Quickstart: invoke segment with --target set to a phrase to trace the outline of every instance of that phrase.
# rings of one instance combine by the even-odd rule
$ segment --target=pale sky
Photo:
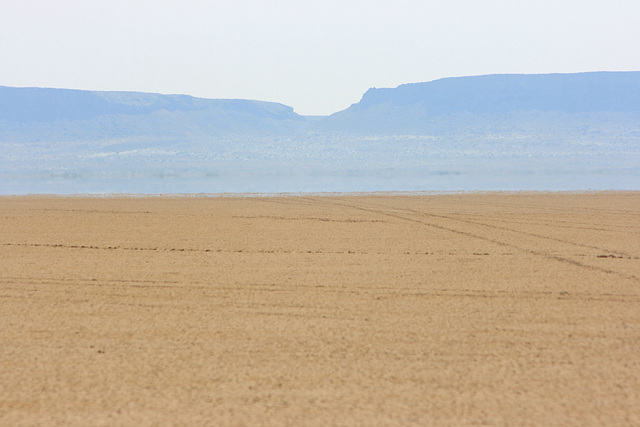
[[[300,115],[335,113],[358,101],[369,87],[394,87],[404,83],[421,82],[446,77],[503,73],[535,73],[601,71],[640,71],[640,0],[367,0],[301,0],[297,1],[267,0],[200,1],[195,0],[0,0],[0,85],[176,93],[208,98],[240,98],[279,102],[293,107]]]

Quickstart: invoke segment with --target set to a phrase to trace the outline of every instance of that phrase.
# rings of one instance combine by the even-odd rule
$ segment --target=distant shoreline
[[[450,195],[555,195],[606,194],[631,194],[640,193],[640,190],[598,190],[586,189],[584,190],[503,190],[469,190],[447,191],[374,191],[368,192],[364,191],[350,192],[276,192],[254,193],[250,192],[244,193],[156,193],[152,194],[138,193],[93,193],[59,194],[50,193],[34,194],[14,194],[0,195],[0,199],[7,198],[54,198],[59,199],[68,198],[72,199],[89,198],[107,198],[111,199],[126,198],[136,199],[151,198],[155,199],[168,198],[183,198],[187,199],[198,198],[247,198],[300,197],[378,197],[392,197],[396,196],[411,197]]]

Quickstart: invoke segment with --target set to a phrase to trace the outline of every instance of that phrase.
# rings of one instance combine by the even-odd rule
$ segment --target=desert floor
[[[640,425],[640,192],[565,194],[334,195],[251,197],[0,197],[0,425],[410,425]]]

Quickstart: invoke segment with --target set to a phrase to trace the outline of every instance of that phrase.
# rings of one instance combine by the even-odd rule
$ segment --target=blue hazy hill
[[[640,72],[592,72],[575,74],[495,75],[449,78],[422,83],[405,84],[395,88],[369,89],[360,101],[347,109],[324,118],[306,118],[295,113],[292,108],[278,103],[235,99],[206,99],[183,95],[168,95],[134,92],[106,92],[63,89],[0,87],[0,129],[5,139],[14,141],[55,140],[93,140],[139,136],[189,139],[238,133],[286,133],[303,130],[378,133],[414,132],[423,133],[449,133],[474,123],[481,127],[499,122],[501,126],[530,120],[533,114],[546,113],[539,126],[553,114],[563,114],[563,118],[575,123],[594,120],[593,114],[609,113],[608,121],[612,115],[640,112]]]
[[[444,79],[431,82],[402,85],[394,89],[371,89],[352,107],[327,117],[302,117],[285,105],[261,101],[204,99],[183,95],[0,87],[0,194],[56,193],[106,193],[348,191],[640,189],[640,72],[601,72],[595,73],[534,75],[498,75]]]
[[[44,88],[21,88],[0,86],[0,119],[20,121],[83,120],[107,114],[139,115],[152,113],[160,110],[171,111],[194,111],[212,109],[223,111],[241,113],[261,118],[290,119],[298,119],[292,108],[281,104],[261,101],[234,99],[206,99],[183,95],[164,95],[152,93],[130,92],[108,92]]]
[[[417,126],[423,130],[430,122],[442,120],[442,116],[469,115],[493,116],[521,112],[551,112],[569,114],[598,113],[624,113],[640,111],[640,72],[591,72],[570,74],[538,74],[534,75],[516,74],[494,75],[448,78],[427,82],[400,85],[396,88],[371,89],[366,92],[360,101],[347,109],[334,114],[324,121],[325,128],[345,130],[378,130],[383,131],[406,130]]]
[[[118,137],[166,137],[189,138],[226,133],[271,131],[298,125],[304,119],[293,111],[291,107],[278,103],[237,99],[206,99],[183,95],[168,95],[134,92],[108,92],[45,88],[21,88],[0,86],[0,127],[5,139],[18,141],[51,140],[97,140]]]

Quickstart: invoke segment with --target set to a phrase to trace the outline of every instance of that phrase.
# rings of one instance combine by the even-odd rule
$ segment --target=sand
[[[243,197],[0,197],[0,425],[363,425],[640,425],[640,191],[567,194],[519,193],[424,195],[336,195]]]

